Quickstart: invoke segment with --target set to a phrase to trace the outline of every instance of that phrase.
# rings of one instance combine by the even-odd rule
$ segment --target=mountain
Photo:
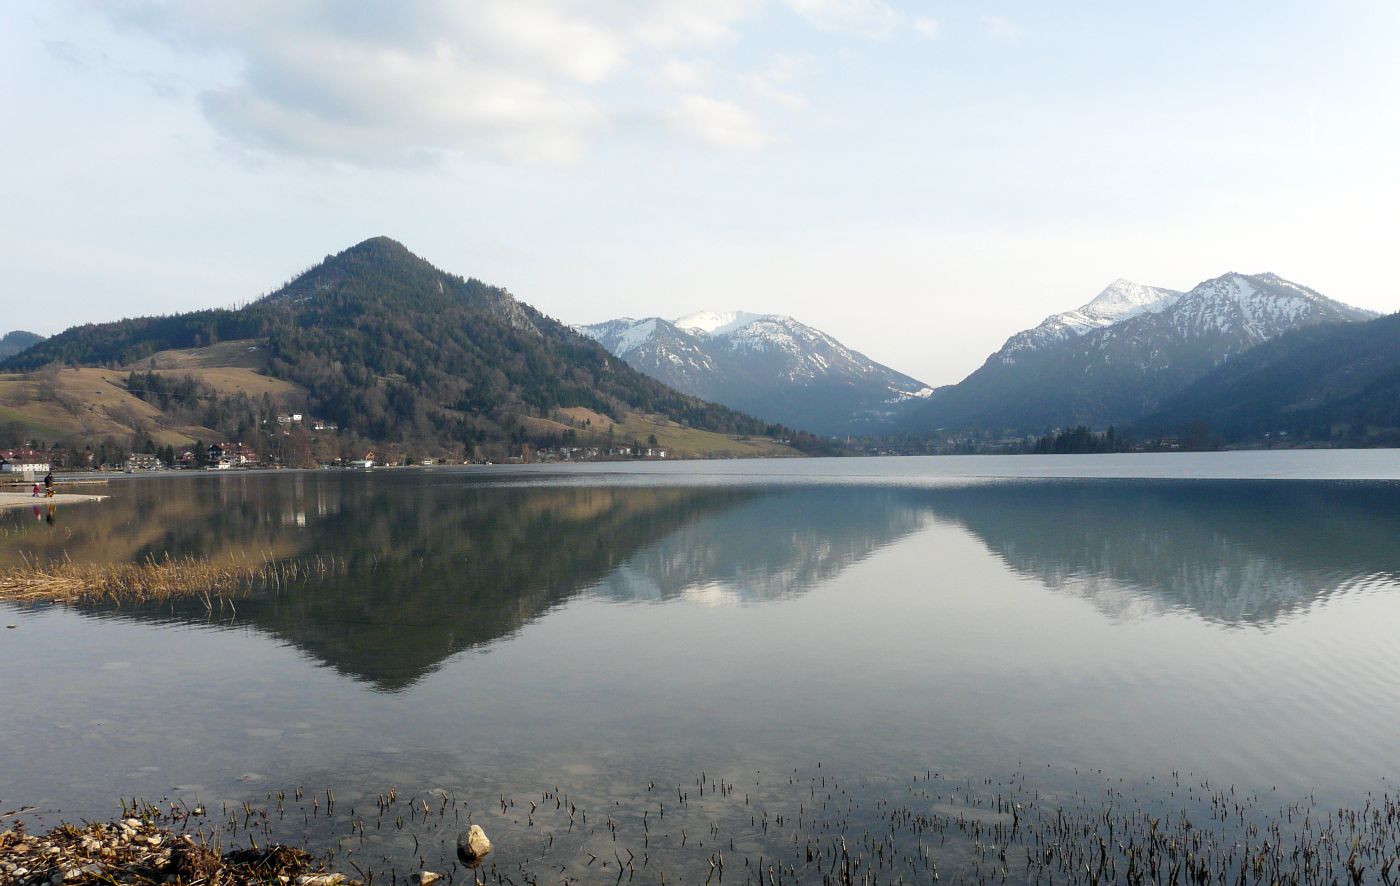
[[[906,429],[1027,433],[1082,424],[1097,427],[1130,421],[1150,412],[1228,359],[1291,330],[1320,324],[1367,320],[1376,314],[1348,306],[1272,274],[1249,275],[1230,273],[1202,283],[1183,294],[1120,282],[1103,293],[1119,315],[1114,319],[1110,310],[1089,311],[1099,299],[1074,312],[1052,318],[1036,329],[1017,334],[960,384],[944,390],[906,418]]]
[[[1052,315],[1036,327],[1014,334],[989,360],[1009,364],[1030,353],[1040,351],[1095,330],[1104,328],[1145,313],[1159,313],[1174,304],[1181,296],[1181,292],[1136,283],[1119,278],[1091,301],[1076,309]]]
[[[782,431],[738,412],[677,392],[625,365],[592,341],[519,301],[504,289],[441,271],[393,240],[380,236],[328,257],[275,292],[241,308],[135,319],[72,328],[0,363],[0,369],[32,370],[49,363],[151,369],[132,389],[166,398],[172,383],[158,372],[162,355],[175,349],[201,351],[235,340],[255,371],[291,384],[301,400],[234,402],[211,427],[238,429],[242,437],[267,423],[267,412],[293,405],[368,441],[398,443],[434,452],[486,444],[546,445],[589,440],[627,442],[636,437],[634,416],[653,416],[658,438],[683,428],[726,434],[757,435]]]
[[[1192,422],[1204,422],[1210,433],[1228,441],[1265,442],[1273,440],[1301,443],[1327,442],[1348,445],[1400,445],[1400,313],[1365,322],[1321,325],[1292,331],[1230,359],[1180,393],[1166,400],[1157,412],[1138,423],[1144,433],[1170,432]]]
[[[777,422],[827,435],[880,432],[908,401],[926,397],[932,392],[924,383],[884,366],[847,347],[829,335],[786,315],[705,311],[670,321],[655,317],[641,319],[623,318],[577,328],[638,370],[681,391]]]
[[[44,340],[43,336],[31,332],[16,330],[0,336],[0,360],[10,357]]]

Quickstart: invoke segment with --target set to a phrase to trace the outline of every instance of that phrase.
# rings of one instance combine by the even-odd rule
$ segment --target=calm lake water
[[[1393,791],[1400,757],[1400,452],[1370,451],[1141,456],[823,460],[202,475],[112,480],[106,503],[0,514],[0,557],[118,561],[165,555],[334,559],[345,567],[333,577],[208,608],[202,600],[132,609],[0,606],[0,719],[0,813],[33,804],[29,820],[111,818],[123,797],[205,804],[214,813],[287,799],[260,833],[312,840],[364,868],[450,867],[450,840],[469,817],[492,833],[500,866],[610,881],[631,853],[671,865],[671,880],[704,881],[709,853],[779,856],[841,801],[843,828],[867,828],[893,794],[936,811],[979,807],[1006,792],[1048,803],[1111,803],[1178,812],[1224,788],[1273,808],[1307,798],[1326,808]],[[384,817],[379,798],[394,787],[399,800]],[[590,817],[568,829],[569,806]]]

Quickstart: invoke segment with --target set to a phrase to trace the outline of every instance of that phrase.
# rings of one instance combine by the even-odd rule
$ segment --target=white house
[[[0,455],[0,472],[7,473],[19,473],[31,477],[37,474],[47,474],[51,468],[49,460],[41,454],[33,451],[18,451],[4,455]]]

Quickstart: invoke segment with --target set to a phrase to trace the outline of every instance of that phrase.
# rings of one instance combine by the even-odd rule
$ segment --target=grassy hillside
[[[605,418],[619,435],[693,454],[769,454],[787,449],[770,441],[780,436],[814,449],[816,439],[680,393],[633,370],[595,343],[518,301],[504,290],[440,271],[392,240],[376,237],[323,261],[272,294],[239,310],[214,310],[77,327],[35,345],[1,364],[0,368],[23,372],[58,363],[94,371],[126,372],[125,390],[159,416],[132,404],[100,425],[81,421],[93,403],[39,409],[31,405],[14,406],[38,424],[71,433],[117,433],[145,423],[187,437],[206,430],[226,436],[256,434],[280,410],[296,410],[339,425],[346,447],[370,443],[426,454],[535,449],[607,440],[606,430],[559,419],[561,410],[584,408]],[[739,438],[771,438],[762,444]]]
[[[126,372],[98,368],[53,368],[32,373],[0,375],[0,434],[10,446],[27,439],[37,439],[44,442],[100,440],[106,438],[126,438],[145,433],[159,445],[185,445],[197,438],[213,439],[215,432],[205,427],[169,421],[159,409],[131,393],[125,385]]]

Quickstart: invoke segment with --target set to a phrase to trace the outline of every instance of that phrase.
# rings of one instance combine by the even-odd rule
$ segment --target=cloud
[[[924,17],[920,17],[912,20],[912,26],[916,33],[925,38],[930,40],[934,40],[939,38],[941,34],[941,23],[935,19]]]
[[[700,91],[709,85],[711,77],[706,65],[700,63],[683,61],[678,59],[669,59],[659,70],[656,78],[659,85],[668,90],[683,91]]]
[[[686,135],[714,147],[753,150],[760,149],[772,141],[752,114],[739,105],[731,101],[696,94],[686,96],[671,114],[671,122],[676,129]]]
[[[797,76],[804,65],[803,61],[794,56],[786,54],[776,54],[765,68],[744,78],[745,84],[750,92],[756,97],[794,111],[804,110],[808,105],[807,99],[791,89],[789,85]]]
[[[885,0],[786,0],[788,6],[819,30],[846,32],[869,38],[882,39],[890,37],[903,18]]]
[[[332,0],[240,0],[236,3],[164,0],[112,4],[93,1],[93,8],[128,27],[148,33],[186,52],[229,59],[232,75],[203,89],[198,104],[211,124],[231,141],[260,150],[368,165],[420,163],[455,154],[534,164],[572,163],[624,113],[614,107],[617,84],[636,74],[638,57],[667,50],[700,48],[734,39],[739,26],[757,11],[762,0],[413,0],[388,4],[346,4]],[[692,102],[681,114],[704,122],[679,128],[709,143],[756,144],[755,130],[720,99],[713,106]],[[662,79],[697,96],[706,86],[699,67],[677,62],[662,69]]]

